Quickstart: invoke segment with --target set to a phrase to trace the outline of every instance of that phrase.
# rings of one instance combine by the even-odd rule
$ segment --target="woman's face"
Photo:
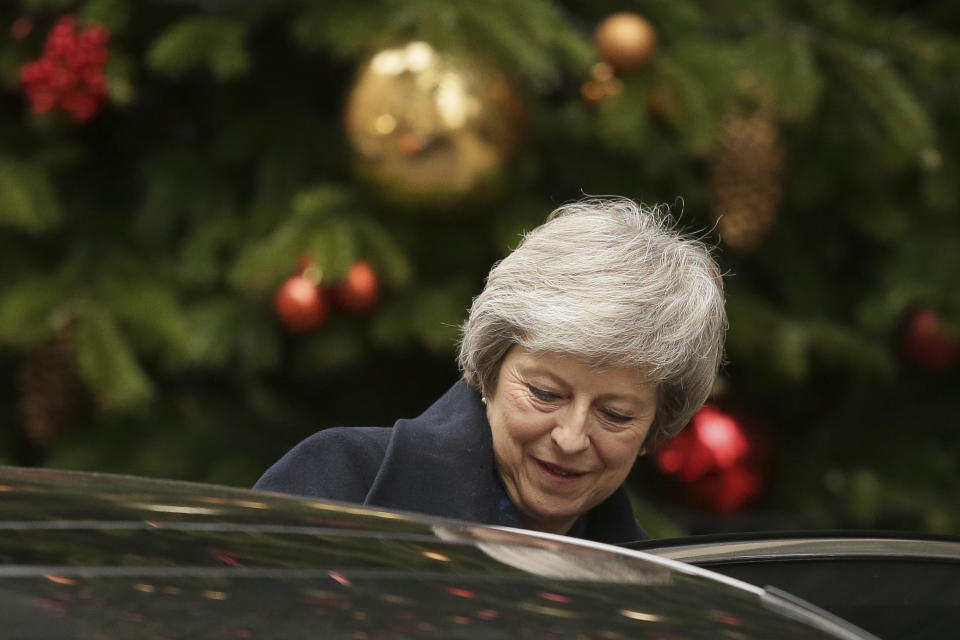
[[[657,404],[657,386],[644,380],[639,369],[614,367],[599,369],[578,358],[557,353],[536,354],[516,345],[507,354],[502,362],[495,391],[487,397],[487,415],[492,431],[494,451],[499,473],[511,500],[521,513],[525,525],[537,530],[565,534],[578,517],[607,498],[623,483],[640,451],[655,415]]]

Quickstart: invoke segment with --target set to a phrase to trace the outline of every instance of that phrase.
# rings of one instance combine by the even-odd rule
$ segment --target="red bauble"
[[[23,66],[20,73],[20,80],[33,110],[38,113],[43,113],[56,109],[64,110],[75,122],[84,122],[96,116],[107,96],[107,84],[103,69],[110,55],[106,45],[111,34],[101,25],[93,23],[78,32],[74,18],[68,16],[60,19],[47,35],[42,58]]]
[[[314,281],[301,275],[297,275],[290,278],[279,288],[274,298],[274,307],[277,314],[286,328],[293,332],[300,333],[310,331],[320,326],[328,316],[328,307],[320,289]]]
[[[688,426],[665,447],[655,455],[655,464],[662,473],[675,480],[685,502],[694,507],[716,514],[730,514],[739,510],[755,499],[765,487],[768,449],[755,432],[746,428],[742,420],[708,403],[696,413]]]
[[[379,285],[377,277],[371,266],[365,262],[360,261],[353,264],[350,268],[343,283],[335,289],[335,298],[339,306],[346,310],[357,313],[369,311],[376,305],[379,299]]]
[[[956,364],[960,358],[960,339],[945,329],[937,313],[928,308],[917,308],[909,317],[905,325],[900,350],[904,358],[914,364],[928,369],[943,370],[950,368]]]

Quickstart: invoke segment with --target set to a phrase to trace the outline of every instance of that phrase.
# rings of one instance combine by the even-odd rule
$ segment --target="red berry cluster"
[[[79,32],[73,18],[68,16],[60,19],[47,35],[42,58],[22,66],[20,79],[32,108],[36,113],[45,113],[57,108],[63,110],[76,122],[84,122],[95,116],[106,98],[107,84],[103,69],[109,57],[107,45],[110,35],[107,29],[94,22]]]

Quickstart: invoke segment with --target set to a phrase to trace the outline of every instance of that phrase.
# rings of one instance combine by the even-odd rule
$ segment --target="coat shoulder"
[[[303,440],[267,470],[255,485],[253,489],[350,502],[362,502],[373,482],[384,456],[393,429],[385,427],[337,427],[323,430]]]

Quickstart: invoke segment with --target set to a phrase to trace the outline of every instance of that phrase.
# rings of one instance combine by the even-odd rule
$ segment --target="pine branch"
[[[198,16],[184,19],[172,26],[154,40],[148,51],[147,60],[151,69],[168,76],[177,78],[194,69],[207,68],[217,80],[228,80],[246,72],[250,64],[249,54],[244,45],[246,27],[237,21],[215,16]]]
[[[33,234],[43,233],[55,227],[62,220],[62,214],[52,181],[47,173],[42,167],[24,160],[2,157],[0,161],[0,223]]]

